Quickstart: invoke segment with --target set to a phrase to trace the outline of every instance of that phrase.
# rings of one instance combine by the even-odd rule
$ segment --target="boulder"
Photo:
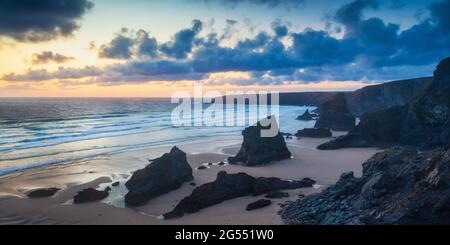
[[[135,171],[131,178],[125,184],[129,191],[125,197],[125,203],[129,206],[136,206],[144,204],[148,200],[178,188],[185,182],[193,180],[192,169],[187,161],[186,154],[176,147],[173,147],[170,152],[165,154],[159,158],[153,160],[152,163],[147,166],[143,169]]]
[[[271,192],[265,195],[266,198],[272,199],[276,199],[285,198],[289,197],[289,193],[278,191],[274,191],[276,192]]]
[[[304,111],[304,114],[301,115],[296,118],[296,120],[305,121],[309,121],[314,120],[314,119],[313,115],[309,112],[309,109],[307,109],[305,113]]]
[[[215,181],[196,187],[190,195],[181,200],[171,212],[164,214],[164,218],[174,218],[183,216],[186,213],[195,213],[202,209],[222,202],[228,200],[244,196],[265,194],[266,193],[283,189],[295,189],[305,187],[311,187],[314,181],[307,179],[299,181],[293,181],[283,180],[276,178],[264,178],[266,177],[255,178],[245,173],[228,174],[224,171],[219,172]]]
[[[304,128],[306,129],[298,130],[295,136],[298,137],[318,138],[327,138],[332,137],[332,133],[331,130],[324,128]]]
[[[332,130],[341,131],[348,131],[352,129],[355,125],[356,120],[354,116],[350,112],[348,108],[347,103],[346,97],[344,93],[338,93],[331,99],[325,102],[319,107],[320,115],[315,125],[315,128],[328,128]]]
[[[88,189],[84,189],[76,194],[74,197],[74,201],[73,199],[74,204],[78,204],[90,202],[93,202],[101,200],[107,197],[109,194],[107,190],[101,191],[91,188],[86,188]]]
[[[290,158],[291,154],[286,145],[286,143],[283,137],[279,132],[277,123],[275,118],[270,117],[262,120],[270,120],[271,123],[269,127],[262,126],[260,122],[253,126],[249,127],[242,131],[243,138],[243,142],[239,152],[233,157],[229,157],[228,160],[230,164],[241,164],[245,166],[255,166],[269,163],[273,161],[277,161]],[[266,130],[271,127],[275,127],[278,133],[273,137],[262,137],[262,130]]]
[[[51,197],[55,195],[60,189],[58,188],[46,188],[42,189],[38,189],[30,191],[27,195],[30,198],[40,198]]]
[[[120,185],[120,182],[118,181],[116,182],[115,182],[111,185],[114,187],[116,187]]]
[[[440,224],[450,224],[450,148],[425,151],[420,151],[412,147],[395,147],[375,155],[363,164],[363,177],[355,178],[352,172],[344,173],[336,184],[328,188],[319,194],[311,195],[303,199],[298,200],[284,207],[281,212],[281,216],[285,223],[290,224],[325,225],[342,225],[357,224],[376,225],[381,224],[385,225]]]
[[[257,209],[258,209],[271,205],[272,201],[271,201],[267,199],[260,199],[260,200],[253,202],[247,205],[246,209],[247,211],[251,211]]]

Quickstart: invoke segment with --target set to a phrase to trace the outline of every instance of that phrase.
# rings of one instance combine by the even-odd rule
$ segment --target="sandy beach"
[[[299,194],[309,194],[318,192],[337,181],[341,173],[354,170],[356,176],[361,175],[362,163],[380,150],[374,148],[356,149],[345,149],[333,151],[321,151],[314,149],[320,144],[330,139],[318,139],[304,138],[287,140],[289,150],[292,152],[294,158],[259,167],[245,167],[233,165],[220,166],[214,165],[204,170],[194,169],[206,163],[220,162],[239,150],[240,141],[203,142],[179,145],[179,148],[188,153],[188,161],[194,170],[194,182],[197,186],[215,180],[217,173],[224,170],[229,173],[244,172],[256,177],[275,177],[287,179],[300,179],[307,177],[316,180],[318,184],[312,188],[307,188],[288,191],[290,198],[275,199],[271,206],[252,211],[245,211],[246,205],[261,198],[250,196],[229,200],[217,205],[204,209],[197,213],[186,215],[182,218],[166,220],[160,219],[160,215],[171,210],[181,199],[190,194],[195,187],[187,182],[180,188],[151,200],[145,205],[138,208],[124,208],[123,195],[127,192],[123,184],[134,170],[144,167],[148,163],[147,159],[152,159],[168,151],[170,147],[133,151],[103,156],[92,159],[60,166],[54,166],[17,173],[0,178],[0,224],[153,224],[163,225],[180,224],[184,225],[205,224],[283,224],[278,214],[280,203],[297,199]],[[120,181],[120,187],[113,187],[109,197],[100,202],[75,205],[71,203],[74,195],[86,187],[103,188],[116,181]],[[57,187],[63,189],[52,198],[28,199],[25,194],[35,188]]]

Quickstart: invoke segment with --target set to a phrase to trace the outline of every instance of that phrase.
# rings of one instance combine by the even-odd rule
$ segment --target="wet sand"
[[[224,170],[230,173],[245,172],[256,177],[276,177],[288,179],[300,179],[307,177],[316,180],[319,185],[314,188],[308,188],[286,191],[290,194],[290,198],[274,199],[271,206],[252,211],[245,211],[247,204],[263,197],[255,197],[251,196],[233,199],[178,219],[165,220],[159,219],[160,215],[171,210],[181,199],[190,194],[195,187],[187,183],[178,189],[151,200],[145,205],[138,208],[125,208],[123,204],[123,195],[127,192],[123,184],[133,171],[143,167],[148,163],[147,159],[152,159],[168,151],[168,146],[156,149],[135,151],[100,157],[86,161],[34,170],[30,170],[0,178],[0,224],[153,224],[163,225],[180,224],[184,225],[197,224],[283,224],[277,213],[280,209],[279,204],[291,200],[297,199],[299,194],[309,194],[317,192],[335,183],[343,172],[354,171],[356,176],[361,175],[362,163],[380,150],[371,148],[361,149],[346,149],[331,151],[319,151],[314,148],[329,139],[302,139],[286,140],[294,158],[259,167],[245,167],[233,165],[220,166],[214,165],[204,170],[195,170],[199,166],[212,162],[220,162],[239,150],[240,141],[208,142],[180,145],[181,149],[188,153],[188,161],[194,170],[194,182],[196,186],[215,180],[217,173]],[[103,188],[116,181],[121,181],[120,187],[113,187],[109,197],[100,202],[77,205],[71,204],[71,200],[78,191],[88,187]],[[35,188],[59,187],[63,189],[52,198],[26,199],[26,193]]]

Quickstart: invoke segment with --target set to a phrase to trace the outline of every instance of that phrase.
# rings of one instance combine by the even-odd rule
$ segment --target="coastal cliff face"
[[[363,164],[363,177],[355,178],[352,172],[344,173],[336,184],[319,194],[309,196],[304,199],[300,199],[284,207],[281,212],[282,219],[288,224],[328,225],[383,224],[450,224],[450,148],[423,152],[419,152],[415,149],[410,147],[397,147],[375,155]]]
[[[315,125],[315,128],[326,128],[338,131],[347,131],[352,129],[355,125],[356,120],[354,116],[350,112],[347,105],[347,101],[346,97],[344,93],[338,93],[330,99],[322,104],[318,108],[320,115]]]
[[[432,79],[430,76],[425,78],[420,78],[389,82],[384,84],[369,86],[360,89],[346,94],[348,105],[351,112],[358,117],[362,115],[366,112],[370,112],[389,108],[399,106],[405,105],[426,86],[426,84],[430,83]]]
[[[450,129],[449,125],[450,117],[450,57],[440,62],[435,71],[433,81],[427,85],[428,86],[406,105],[364,114],[359,125],[352,130],[347,135],[339,137],[318,147],[323,150],[332,149],[337,149],[347,147],[362,147],[398,144],[407,145],[415,145],[427,148],[445,146],[450,143]]]
[[[382,84],[368,86],[352,92],[345,92],[349,109],[354,116],[359,117],[366,112],[368,112],[385,109],[397,106],[401,106],[407,104],[416,95],[422,91],[427,84],[431,82],[432,78],[427,76],[426,78],[422,78],[403,80],[389,82]],[[334,97],[339,92],[300,92],[298,93],[284,93],[280,94],[280,105],[301,105],[318,106]]]

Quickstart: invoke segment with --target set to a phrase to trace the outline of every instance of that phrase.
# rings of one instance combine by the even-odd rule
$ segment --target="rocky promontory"
[[[399,144],[404,145],[414,145],[429,148],[444,146],[450,143],[450,129],[449,125],[450,119],[450,57],[440,62],[436,69],[432,82],[415,98],[406,105],[368,113],[363,115],[359,124],[346,135],[319,146],[318,149],[336,149],[348,147],[356,147],[381,146]]]
[[[368,225],[381,224],[450,224],[450,148],[420,152],[411,147],[397,147],[377,154],[363,164],[363,177],[355,177],[352,172],[344,173],[336,184],[318,194],[312,195],[294,202],[285,206],[280,213],[285,223],[290,224],[323,225],[357,225],[364,224]]]

